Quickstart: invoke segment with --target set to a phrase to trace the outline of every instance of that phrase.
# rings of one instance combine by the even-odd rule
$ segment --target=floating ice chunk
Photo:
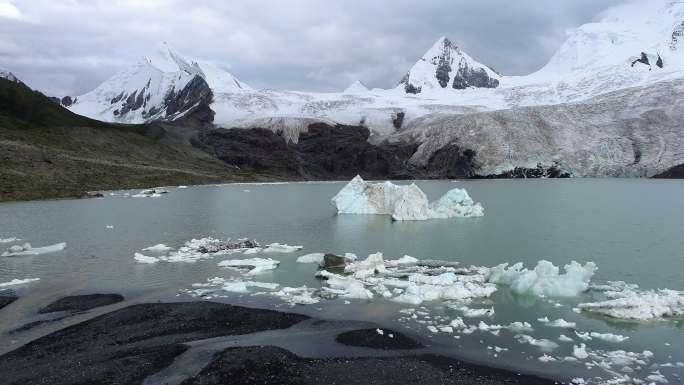
[[[453,327],[449,326],[440,326],[439,329],[441,332],[448,333],[453,333],[454,331]]]
[[[303,304],[301,305],[306,305],[318,303],[321,300],[315,296],[315,289],[304,286],[300,287],[284,287],[279,291],[271,293],[274,296],[278,297],[282,300],[292,305]]]
[[[590,335],[592,338],[602,340],[607,342],[618,343],[622,342],[630,338],[630,337],[626,336],[609,333],[603,333],[591,332]]]
[[[466,217],[479,217],[484,216],[484,209],[480,203],[475,203],[465,189],[452,189],[436,201],[430,204],[429,206],[431,218],[443,218]]]
[[[476,318],[489,317],[493,317],[495,313],[495,311],[493,307],[488,309],[474,309],[466,307],[462,307],[458,310],[462,311],[464,316],[468,318]]]
[[[249,292],[248,288],[254,287],[269,290],[273,290],[277,289],[279,285],[275,283],[269,283],[250,281],[233,281],[224,283],[221,289],[228,292],[245,293]]]
[[[263,272],[276,269],[280,262],[269,258],[268,259],[258,258],[250,258],[252,259],[236,260],[225,260],[218,263],[218,266],[222,267],[237,268],[247,268],[250,270],[245,274],[250,275],[255,275],[263,273]]]
[[[553,321],[548,321],[548,317],[547,319],[547,323],[546,321],[545,326],[549,327],[562,328],[574,328],[576,327],[576,323],[567,321],[561,318]]]
[[[177,186],[177,189],[187,189],[188,187],[189,186],[182,185],[181,186]]]
[[[572,384],[577,385],[582,385],[586,384],[586,380],[583,378],[579,378],[573,378],[571,381]]]
[[[299,263],[314,263],[320,265],[322,265],[324,260],[324,253],[313,253],[309,254],[303,255],[297,258],[296,262]]]
[[[558,339],[559,341],[564,342],[573,342],[575,341],[571,338],[563,334],[561,334]]]
[[[566,273],[560,274],[558,268],[548,261],[543,260],[538,262],[534,270],[524,269],[522,263],[517,263],[509,268],[507,264],[502,264],[490,269],[487,281],[493,283],[509,285],[512,291],[522,294],[531,294],[539,296],[562,297],[569,297],[576,296],[588,289],[590,280],[597,268],[593,262],[588,262],[583,266],[574,261],[564,267]]]
[[[435,333],[435,334],[439,332],[439,331],[436,327],[432,325],[428,325],[427,328],[431,333]]]
[[[538,357],[538,361],[546,363],[553,362],[557,361],[557,359],[553,357],[546,354],[545,354],[542,356]]]
[[[466,325],[461,317],[457,317],[451,321],[449,325],[453,328],[457,330],[463,329],[467,327],[467,325]]]
[[[28,284],[32,282],[38,281],[41,279],[39,278],[29,278],[27,279],[14,279],[8,282],[0,283],[0,288],[4,288],[14,286],[19,286]]]
[[[385,265],[388,267],[395,267],[405,265],[410,265],[418,263],[419,261],[418,259],[407,255],[403,256],[403,257],[396,260],[389,260],[385,261]]]
[[[386,271],[385,265],[382,252],[369,255],[365,260],[351,263],[345,267],[345,273],[353,273],[355,278],[364,278],[378,274],[385,273]]]
[[[149,264],[153,264],[159,262],[160,260],[159,258],[147,256],[140,253],[135,253],[134,255],[134,259],[139,263]]]
[[[508,348],[504,348],[496,346],[494,346],[494,348],[495,352],[499,353],[504,352],[509,350]]]
[[[9,247],[1,256],[5,257],[22,256],[36,255],[52,253],[61,251],[66,248],[66,243],[62,242],[64,243],[60,243],[48,246],[33,248],[30,243],[26,243],[22,245],[17,245]]]
[[[589,356],[586,350],[586,345],[582,343],[583,344],[573,346],[573,356],[581,360],[587,359]]]
[[[542,351],[546,352],[550,352],[554,350],[560,346],[556,343],[547,339],[536,339],[530,335],[520,334],[514,336],[518,341],[519,343],[523,344],[527,344],[539,347]]]
[[[319,272],[319,276],[326,278],[326,283],[330,289],[332,289],[334,294],[336,294],[344,298],[368,300],[373,299],[373,293],[365,287],[364,283],[356,279],[350,277],[346,277],[328,272],[323,270]]]
[[[174,249],[173,248],[164,244],[158,244],[153,246],[147,247],[142,249],[142,251],[146,251],[158,253],[166,253]]]
[[[635,285],[617,285],[605,291],[605,295],[611,299],[602,301],[578,304],[578,308],[584,311],[600,314],[614,318],[636,320],[651,320],[684,315],[684,292],[666,289],[651,290],[647,291],[638,290]]]
[[[647,380],[663,384],[669,383],[669,382],[666,377],[662,375],[659,371],[656,371],[646,377]]]
[[[368,214],[391,215],[393,219],[398,221],[423,220],[434,218],[445,218],[475,216],[483,216],[482,205],[474,203],[465,190],[455,189],[448,192],[436,202],[430,204],[424,192],[414,184],[406,186],[399,186],[390,182],[378,183],[367,183],[360,176],[356,176],[332,199],[332,203],[336,207],[339,214]]]
[[[534,330],[529,322],[511,322],[506,328],[512,332],[519,333],[528,332],[533,332]]]
[[[275,243],[274,243],[267,245],[263,250],[263,252],[268,253],[290,253],[303,249],[303,246],[292,246],[285,244]]]
[[[545,316],[546,317],[540,318],[538,318],[537,321],[542,323],[546,323],[545,324],[550,322],[549,318]]]
[[[106,228],[109,229],[114,229],[114,226],[112,225],[107,225]]]
[[[9,243],[21,241],[21,239],[15,237],[12,237],[8,238],[0,238],[0,244],[5,243]]]

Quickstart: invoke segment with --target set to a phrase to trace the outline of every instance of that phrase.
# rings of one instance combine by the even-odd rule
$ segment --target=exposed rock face
[[[680,164],[669,169],[664,172],[654,176],[654,178],[663,179],[684,179],[684,164]]]
[[[408,161],[415,153],[418,147],[418,143],[390,143],[372,144],[368,142],[369,130],[361,126],[335,126],[319,123],[309,125],[308,131],[300,133],[298,143],[286,142],[284,138],[270,130],[260,129],[211,129],[201,131],[192,141],[197,146],[207,148],[223,161],[235,166],[292,178],[307,179],[345,179],[360,175],[367,178],[405,179],[422,177],[427,178],[463,178],[475,175],[475,153],[456,146],[451,146],[441,150],[425,167],[414,167]]]

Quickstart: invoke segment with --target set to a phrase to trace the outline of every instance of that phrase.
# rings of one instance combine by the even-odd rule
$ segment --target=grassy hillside
[[[22,84],[0,79],[0,201],[74,197],[81,196],[87,191],[127,188],[139,188],[166,185],[212,183],[264,179],[264,177],[232,167],[174,137],[158,125],[113,125],[92,120],[72,113]]]

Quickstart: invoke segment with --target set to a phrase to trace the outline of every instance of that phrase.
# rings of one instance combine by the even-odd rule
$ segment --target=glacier
[[[435,202],[429,203],[428,198],[420,188],[414,184],[406,186],[398,186],[388,181],[383,183],[368,183],[357,175],[343,188],[332,199],[332,204],[336,207],[338,214],[365,214],[390,215],[394,221],[416,221],[441,218],[468,217],[478,217],[484,215],[484,209],[480,203],[475,203],[464,189],[452,189]]]

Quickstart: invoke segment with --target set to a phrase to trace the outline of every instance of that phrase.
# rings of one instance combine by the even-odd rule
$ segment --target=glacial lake
[[[238,272],[217,266],[221,260],[254,257],[237,255],[221,256],[192,263],[139,264],[132,258],[144,248],[161,243],[177,248],[193,238],[253,238],[262,244],[277,243],[305,246],[300,252],[263,255],[281,262],[277,269],[248,279],[288,286],[319,288],[325,284],[314,276],[317,265],[295,263],[296,257],[310,253],[355,253],[361,260],[372,253],[382,252],[386,260],[408,255],[416,258],[457,262],[464,266],[493,266],[521,261],[530,270],[542,259],[561,267],[574,260],[583,264],[592,260],[599,267],[591,282],[599,284],[617,280],[639,285],[641,290],[661,289],[684,290],[684,181],[628,179],[574,179],[564,180],[427,181],[415,182],[433,200],[452,188],[463,188],[486,209],[484,217],[394,223],[388,216],[337,215],[329,200],[344,186],[344,182],[324,183],[244,184],[174,188],[159,198],[135,198],[116,192],[101,199],[0,203],[0,238],[21,237],[21,242],[0,244],[0,253],[12,244],[29,242],[35,247],[67,242],[65,251],[35,256],[0,257],[0,282],[40,277],[40,281],[11,288],[22,298],[0,313],[0,353],[97,312],[51,323],[20,333],[6,334],[33,316],[45,303],[64,296],[85,293],[122,293],[127,299],[125,304],[163,300],[190,300],[192,285],[214,277],[240,277]],[[577,312],[574,308],[587,297],[552,299],[514,293],[502,286],[488,299],[467,305],[473,308],[495,308],[493,317],[463,318],[467,324],[507,325],[512,322],[529,322],[535,331],[524,332],[534,338],[554,341],[559,345],[548,353],[529,343],[521,343],[514,332],[502,330],[497,334],[479,330],[469,334],[430,331],[427,326],[463,315],[443,301],[427,302],[417,306],[392,302],[377,296],[372,300],[325,299],[315,304],[293,306],[271,296],[230,293],[214,296],[213,300],[299,312],[323,318],[371,321],[416,337],[433,351],[471,361],[568,380],[575,377],[613,379],[616,373],[642,379],[661,375],[672,383],[680,383],[684,374],[684,322],[682,318],[636,322]],[[573,356],[573,346],[583,344],[605,356],[616,351],[636,352],[637,362],[628,362],[621,367],[602,368],[597,357],[575,361],[562,359]],[[582,340],[575,332],[612,333],[630,338],[624,341]],[[537,320],[544,317],[575,322],[573,328],[552,328]],[[401,310],[411,307],[421,315],[412,319]],[[560,333],[572,338],[574,342],[558,341]],[[557,361],[539,361],[545,353]]]

